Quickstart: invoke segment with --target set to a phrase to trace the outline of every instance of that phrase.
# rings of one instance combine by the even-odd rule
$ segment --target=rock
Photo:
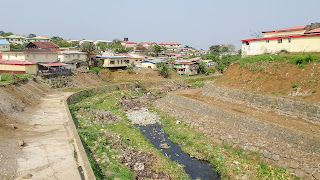
[[[280,157],[278,156],[280,155],[274,154],[273,153],[272,158],[274,161],[279,161]]]
[[[304,172],[300,169],[296,169],[295,172],[296,175],[302,179],[303,179],[304,176]]]
[[[256,152],[257,150],[258,149],[254,146],[250,146],[249,145],[248,150],[252,152]]]
[[[159,146],[163,149],[171,148],[170,147],[168,144],[164,143]]]
[[[19,142],[19,146],[24,146],[25,145],[24,140],[20,140]]]
[[[9,125],[10,129],[14,130],[18,128],[13,124],[11,124]]]
[[[289,164],[283,161],[279,160],[277,163],[278,166],[282,168],[288,168],[289,166]]]
[[[134,166],[134,170],[137,171],[143,171],[144,169],[144,163],[136,163]]]
[[[26,175],[21,178],[25,179],[31,179],[31,178],[33,175],[29,173],[29,174]]]
[[[317,172],[312,175],[316,180],[320,180],[320,173],[318,172]]]
[[[296,162],[291,162],[289,166],[290,167],[294,169],[297,169],[299,166],[300,165]]]
[[[267,158],[271,159],[271,155],[268,151],[264,150],[263,152],[263,156],[266,158]]]

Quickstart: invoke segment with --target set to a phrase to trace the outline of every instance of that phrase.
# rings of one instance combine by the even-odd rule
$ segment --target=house
[[[8,42],[18,44],[24,44],[26,41],[26,37],[19,35],[12,35],[4,37]]]
[[[199,67],[198,63],[188,60],[182,60],[180,61],[176,61],[174,65],[174,67],[177,71],[177,73],[181,75],[184,74],[190,76],[190,75],[194,75],[198,74]]]
[[[26,48],[29,49],[59,49],[59,46],[51,42],[31,42],[27,44]]]
[[[137,43],[133,42],[126,41],[122,41],[121,44],[126,48],[132,48],[130,49],[135,50],[137,46]]]
[[[25,49],[27,50],[23,50],[11,51],[1,52],[2,56],[2,60],[7,60],[26,61],[30,61],[35,63],[44,62],[56,62],[58,59],[57,54],[58,50],[52,50],[34,49]]]
[[[81,63],[86,62],[87,60],[87,53],[83,52],[75,51],[59,51],[58,54],[58,61],[66,64],[65,68],[70,69],[75,69],[80,67]]]
[[[130,57],[126,56],[107,56],[103,54],[100,56],[96,56],[97,61],[103,61],[103,67],[112,68],[124,68],[128,66],[128,64],[132,64],[133,62],[130,61]]]
[[[3,51],[10,51],[10,46],[9,42],[4,39],[0,39],[0,52]]]
[[[157,69],[157,66],[155,66],[159,63],[163,62],[167,63],[167,61],[163,59],[154,59],[152,60],[148,60],[141,63],[142,67],[146,68]]]
[[[36,63],[29,61],[25,61],[7,60],[0,60],[0,73],[9,73],[26,74],[37,74],[38,68],[37,63]]]
[[[46,36],[35,36],[37,37],[30,38],[26,38],[26,40],[24,41],[29,42],[50,42],[50,38]]]
[[[142,45],[144,47],[149,50],[152,46],[153,45],[157,44],[154,42],[141,42],[139,43],[138,44],[138,45]]]
[[[181,51],[181,44],[176,42],[163,42],[158,45],[165,47],[167,53],[168,52],[172,52],[172,53]]]
[[[270,53],[271,54],[282,52],[295,53],[316,52],[320,52],[320,23],[312,23],[311,25],[299,26],[273,30],[267,31],[263,31],[264,37],[258,37],[247,39],[242,40],[242,57],[248,56],[264,54]]]
[[[116,56],[124,56],[129,57],[131,63],[133,63],[135,65],[141,64],[143,61],[144,57],[137,54],[129,53],[119,53],[121,54],[116,54]]]

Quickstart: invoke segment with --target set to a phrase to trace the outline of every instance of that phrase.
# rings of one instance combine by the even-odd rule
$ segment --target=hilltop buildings
[[[273,30],[267,31],[263,31],[264,37],[258,37],[247,39],[242,40],[242,57],[248,56],[264,54],[270,53],[270,54],[282,52],[296,53],[315,52],[320,52],[320,23],[312,23],[311,25],[299,26]]]

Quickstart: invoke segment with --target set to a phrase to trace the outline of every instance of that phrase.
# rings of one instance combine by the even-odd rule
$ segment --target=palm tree
[[[86,55],[89,63],[88,62],[89,66],[90,66],[94,65],[95,55],[97,54],[96,47],[93,43],[89,42],[85,42],[81,44],[80,49],[81,47],[81,52],[85,52],[88,54]]]

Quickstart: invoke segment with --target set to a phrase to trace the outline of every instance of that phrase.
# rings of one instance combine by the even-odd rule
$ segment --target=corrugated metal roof
[[[180,43],[176,42],[163,42],[158,45],[182,45]]]
[[[320,33],[315,33],[313,34],[308,34],[298,35],[284,36],[280,36],[264,37],[259,37],[247,39],[241,40],[242,42],[247,41],[253,41],[266,40],[275,39],[279,39],[294,38],[305,37],[320,36]]]
[[[289,31],[302,30],[306,28],[306,25],[302,26],[299,26],[286,28],[273,30],[267,31],[263,31],[262,33],[278,32],[284,32]]]
[[[39,63],[40,65],[48,67],[55,67],[66,66],[67,64],[56,62],[52,62],[48,63]]]
[[[311,30],[307,32],[304,33],[306,34],[319,33],[320,33],[320,28],[316,28],[316,29]]]
[[[130,58],[127,56],[95,56],[98,58],[102,58],[115,59],[126,58]]]
[[[0,44],[3,45],[10,45],[9,42],[4,39],[0,39]]]
[[[36,65],[37,63],[30,61],[24,61],[10,60],[0,60],[0,64],[15,65]]]

